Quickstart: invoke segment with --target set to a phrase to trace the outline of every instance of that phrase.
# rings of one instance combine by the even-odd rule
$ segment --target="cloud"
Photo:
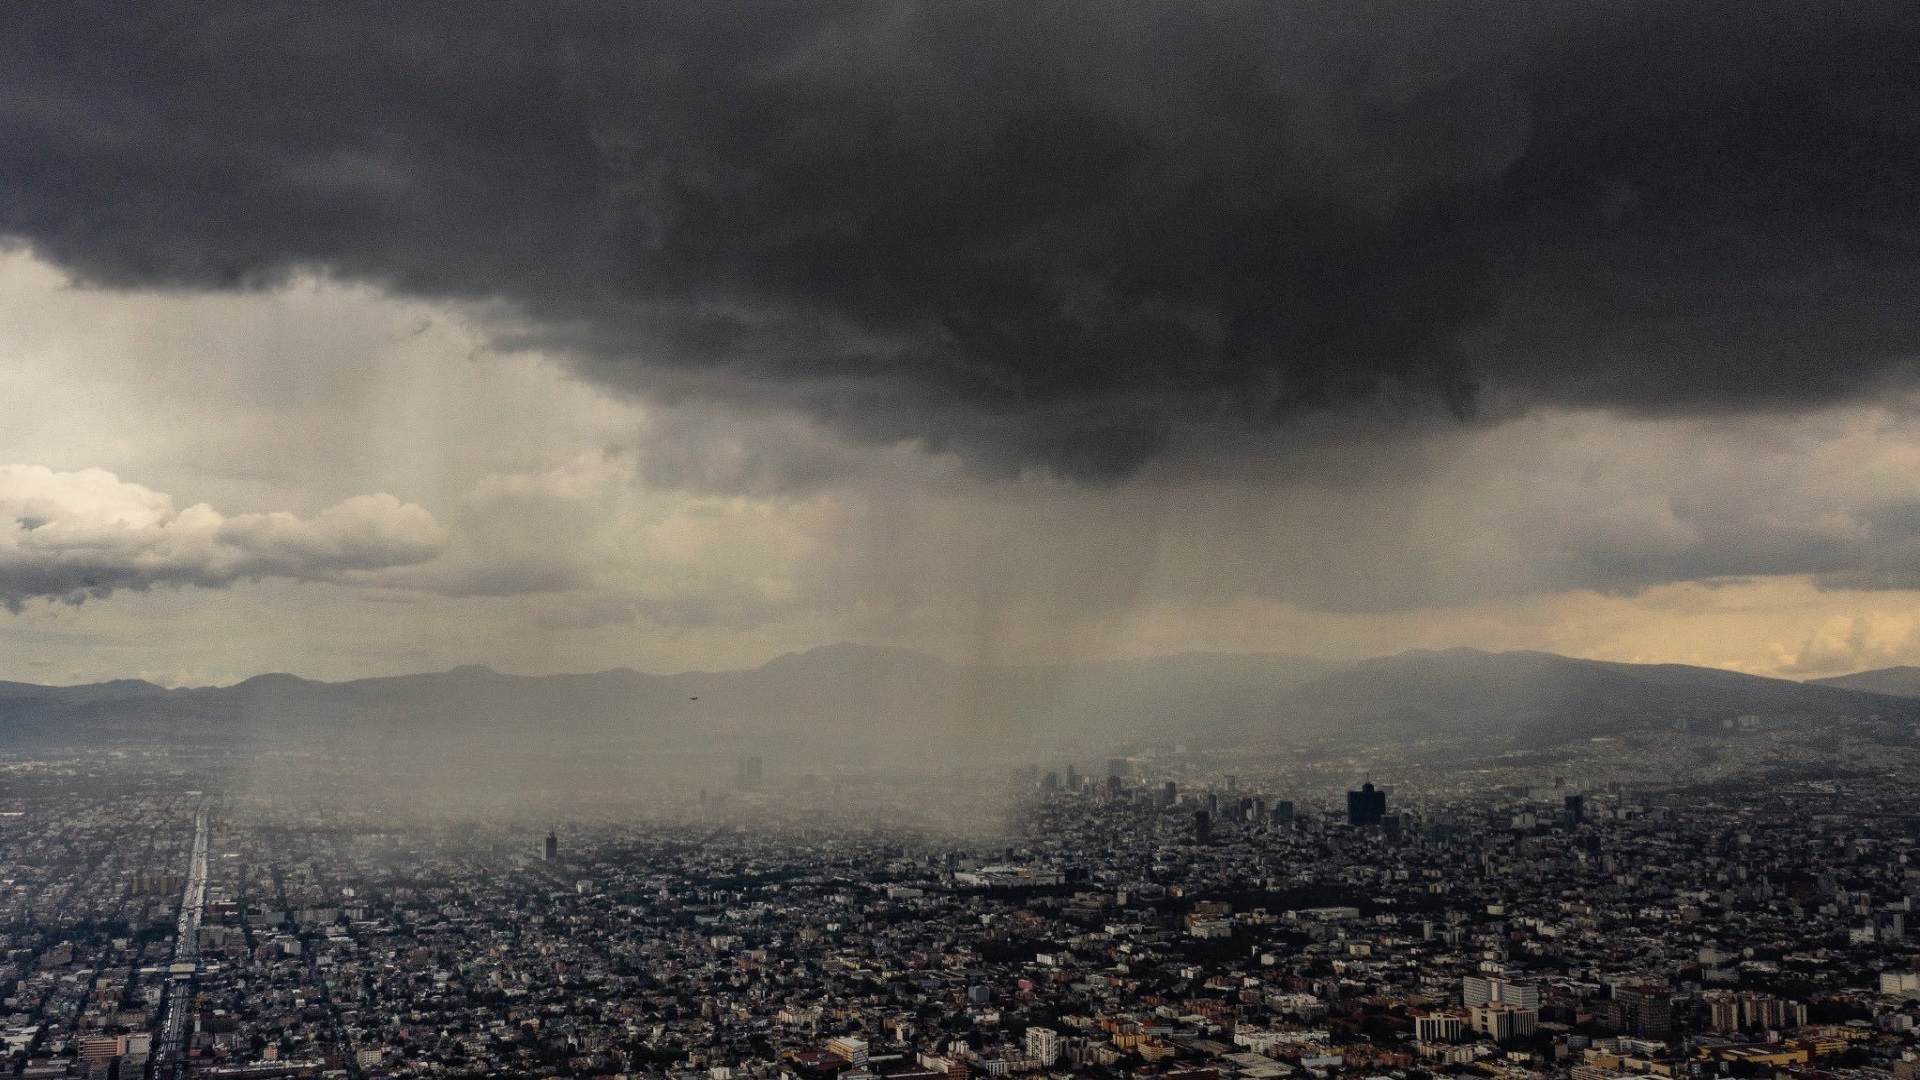
[[[157,585],[221,587],[243,580],[285,578],[300,581],[353,581],[377,571],[417,564],[435,557],[447,543],[446,533],[428,511],[385,494],[355,496],[306,519],[284,512],[223,515],[204,503],[177,510],[170,496],[127,482],[100,468],[60,473],[38,465],[0,465],[0,602],[17,614],[28,600],[43,598],[77,604],[125,589],[144,591]]]
[[[1857,398],[1910,379],[1920,328],[1920,138],[1909,58],[1920,42],[1912,5],[1759,3],[1162,4],[924,3],[520,5],[516,3],[308,6],[243,2],[130,11],[81,3],[9,9],[0,21],[0,228],[94,284],[245,289],[309,268],[408,294],[492,306],[498,340],[565,352],[587,377],[626,393],[796,411],[856,439],[954,452],[986,474],[1110,479],[1208,446],[1293,454],[1297,443],[1241,438],[1331,414],[1322,437],[1347,441],[1549,404],[1663,413],[1794,408]]]
[[[991,628],[1001,618],[1106,619],[1154,605],[1211,605],[1258,598],[1325,612],[1402,613],[1583,589],[1629,597],[1665,583],[1804,575],[1828,589],[1909,589],[1920,577],[1920,427],[1903,407],[1825,409],[1784,421],[1762,418],[1624,418],[1600,412],[1543,412],[1475,432],[1428,456],[1371,460],[1351,468],[1358,482],[1328,466],[1299,474],[1097,487],[973,482],[869,484],[848,492],[798,575],[800,594],[812,604],[858,605],[903,622],[934,611]]]
[[[637,469],[629,453],[595,453],[540,471],[487,473],[472,484],[449,517],[445,544],[435,559],[359,578],[386,588],[455,599],[523,599],[532,625],[551,629],[641,625],[671,633],[719,627],[741,630],[784,619],[810,605],[832,606],[835,601],[817,594],[802,596],[798,582],[820,557],[820,546],[835,526],[839,493],[817,493],[801,501],[652,490],[635,483]]]

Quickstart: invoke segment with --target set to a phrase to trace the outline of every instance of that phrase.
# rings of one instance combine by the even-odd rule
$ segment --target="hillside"
[[[1901,697],[1920,698],[1920,667],[1908,666],[1892,667],[1809,681],[1810,685],[1847,689]]]
[[[1709,732],[1745,714],[1786,722],[1813,723],[1833,717],[1873,715],[1920,716],[1920,702],[1848,687],[1816,685],[1685,665],[1639,665],[1577,659],[1539,652],[1488,653],[1457,648],[1443,652],[1417,651],[1367,661],[1305,684],[1286,696],[1280,710],[1289,720],[1308,729],[1374,739],[1415,739],[1452,736],[1542,745],[1622,731],[1649,724]]]
[[[664,762],[757,753],[795,767],[1016,761],[1144,743],[1277,749],[1325,738],[1366,742],[1452,740],[1485,747],[1544,746],[1651,726],[1713,734],[1745,714],[1808,728],[1845,715],[1920,720],[1920,698],[1891,696],[1834,680],[1805,684],[1698,667],[1607,663],[1534,652],[1418,651],[1341,666],[1286,656],[1202,654],[1062,667],[962,667],[904,650],[840,644],[784,656],[751,670],[653,675],[623,669],[578,675],[517,676],[479,667],[331,684],[271,673],[228,687],[175,689],[130,680],[69,688],[0,683],[0,746],[163,745],[242,751],[305,749],[429,762],[453,756],[506,765],[571,755],[626,762]]]
[[[31,746],[182,742],[257,749],[311,747],[349,751],[437,741],[465,752],[542,753],[600,749],[617,754],[756,753],[814,762],[861,763],[967,757],[982,760],[1025,759],[1064,742],[1188,739],[1264,716],[1290,689],[1331,669],[1323,662],[1278,656],[1205,654],[1067,667],[963,668],[907,650],[838,644],[787,655],[751,670],[653,675],[623,669],[580,675],[518,676],[470,666],[442,672],[324,684],[281,673],[257,676],[230,687],[167,690],[144,682],[65,687],[0,684],[0,745]]]

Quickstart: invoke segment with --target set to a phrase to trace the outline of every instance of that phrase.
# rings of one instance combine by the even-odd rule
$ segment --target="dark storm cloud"
[[[1920,35],[1898,5],[1243,4],[317,5],[252,4],[14,6],[0,20],[0,228],[95,283],[237,288],[313,267],[422,296],[502,303],[522,316],[519,340],[566,351],[588,376],[624,391],[795,407],[859,438],[957,450],[990,472],[1040,466],[1084,478],[1125,474],[1167,447],[1260,430],[1308,412],[1403,421],[1548,402],[1665,410],[1784,407],[1866,393],[1905,375],[1919,333]]]

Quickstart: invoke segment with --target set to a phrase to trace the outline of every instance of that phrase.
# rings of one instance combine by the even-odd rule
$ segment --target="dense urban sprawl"
[[[1898,1076],[1920,1073],[1920,975],[1905,924],[1920,893],[1920,803],[1904,770],[1644,786],[1491,770],[1330,792],[1289,776],[1158,754],[925,783],[849,778],[769,779],[759,760],[741,761],[734,784],[664,796],[644,817],[483,820],[244,784],[151,755],[8,763],[0,803],[0,1029],[14,1074],[29,1076],[643,1076],[693,1080],[954,1080],[1011,1075],[1210,1080],[1353,1077]],[[208,810],[205,882],[194,881],[195,816]],[[180,916],[198,883],[197,928]]]

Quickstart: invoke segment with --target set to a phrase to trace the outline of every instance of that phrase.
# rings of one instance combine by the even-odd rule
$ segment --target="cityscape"
[[[1325,769],[1207,755],[1156,750],[1095,762],[940,776],[785,777],[778,762],[739,757],[731,784],[659,798],[627,820],[481,821],[388,800],[347,806],[155,750],[8,763],[1,796],[3,1038],[16,1076],[664,1077],[673,1080],[923,1080],[1013,1076],[1211,1080],[1348,1077],[1911,1076],[1920,1065],[1920,942],[1907,934],[1920,883],[1920,813],[1911,761],[1858,762],[1823,776],[1655,785],[1513,764],[1329,790]],[[916,824],[919,806],[940,798],[968,799],[995,824],[967,835]],[[315,757],[296,766],[322,774],[345,765]]]
[[[1920,2],[1897,0],[46,0],[0,4],[0,1080],[1920,1080]]]

